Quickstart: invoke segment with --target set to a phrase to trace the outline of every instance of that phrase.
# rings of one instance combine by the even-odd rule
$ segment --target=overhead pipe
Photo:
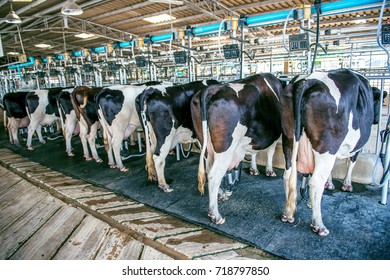
[[[358,0],[360,1],[352,0],[337,1],[339,2],[326,3],[322,4],[321,8],[323,16],[336,14],[344,12],[342,11],[354,12],[365,9],[369,8],[379,8],[381,5],[381,1],[377,0]],[[251,17],[247,17],[245,23],[248,27],[252,27],[269,24],[270,22],[274,23],[279,22],[284,22],[289,13],[288,9],[287,11],[284,11],[266,14],[259,15]],[[315,7],[312,7],[312,13],[315,14]],[[293,20],[292,16],[289,20]]]
[[[33,66],[35,62],[35,58],[31,56],[29,58],[28,56],[28,61],[23,63],[16,64],[8,66],[8,69],[18,69],[23,67],[32,66]]]

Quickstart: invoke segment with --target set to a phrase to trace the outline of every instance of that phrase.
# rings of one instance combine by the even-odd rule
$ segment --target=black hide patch
[[[25,100],[28,93],[29,92],[15,92],[13,93],[8,93],[4,95],[3,100],[4,107],[7,115],[7,117],[19,118],[23,118],[27,116],[26,107],[26,100]]]
[[[124,99],[124,95],[122,91],[118,90],[105,89],[101,91],[97,97],[97,101],[103,112],[105,118],[108,124],[111,126],[113,121],[114,120],[116,115],[122,110],[123,106]]]

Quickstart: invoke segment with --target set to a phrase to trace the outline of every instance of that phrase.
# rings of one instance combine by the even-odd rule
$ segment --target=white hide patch
[[[223,159],[224,164],[229,164],[228,169],[235,167],[244,159],[246,153],[252,150],[250,144],[252,140],[250,137],[245,136],[248,128],[239,123],[237,123],[232,135],[233,140],[230,146],[227,151],[220,153],[215,153],[215,158]],[[233,159],[230,162],[226,162],[226,159],[231,159],[229,158]],[[226,170],[222,173],[226,172]]]
[[[277,95],[274,90],[270,84],[265,77],[264,79],[267,85],[271,90],[279,102],[279,99]]]
[[[336,112],[338,112],[338,107],[341,96],[341,94],[339,90],[333,80],[329,78],[328,73],[324,72],[315,72],[313,73],[306,78],[309,79],[317,79],[325,83],[334,99],[337,107]]]
[[[194,139],[192,137],[192,131],[187,128],[180,126],[176,129],[173,127],[174,123],[173,123],[170,134],[166,137],[164,143],[161,148],[162,149],[168,149],[168,152],[173,148],[175,147],[177,143],[189,142],[193,142]]]
[[[239,91],[240,91],[244,88],[244,84],[234,83],[229,83],[229,85],[228,83],[229,87],[231,87],[237,94],[238,96]]]
[[[361,136],[361,134],[360,129],[354,130],[352,126],[353,117],[352,110],[349,116],[348,127],[348,132],[339,149],[336,155],[338,159],[339,157],[340,159],[347,158],[348,158],[354,155],[356,152],[351,153],[351,152],[355,147]]]

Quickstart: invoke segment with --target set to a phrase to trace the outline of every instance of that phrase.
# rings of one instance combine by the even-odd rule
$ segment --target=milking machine
[[[384,130],[380,131],[380,138],[382,145],[374,167],[373,176],[373,181],[375,186],[383,188],[382,189],[381,199],[380,203],[386,206],[387,202],[388,191],[390,184],[390,120],[390,116],[388,116],[387,124]],[[390,23],[382,24],[383,16],[387,0],[383,0],[378,24],[377,35],[377,41],[379,46],[386,52],[387,56],[387,68],[390,75],[390,51],[384,46],[390,44]],[[376,174],[379,162],[380,159],[383,169],[383,174],[379,184],[376,183]],[[381,105],[383,100],[383,96],[381,94]],[[382,110],[379,111],[381,117],[381,113],[382,115]],[[378,127],[380,124],[379,120]],[[382,89],[383,92],[383,86]]]

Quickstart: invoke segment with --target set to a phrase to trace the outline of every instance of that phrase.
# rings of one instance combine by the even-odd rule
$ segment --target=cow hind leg
[[[128,171],[128,168],[124,167],[121,157],[120,153],[121,145],[122,141],[124,137],[123,133],[118,133],[113,135],[111,144],[116,164],[116,166],[120,171],[124,172]]]
[[[160,188],[165,192],[171,192],[173,191],[166,182],[164,172],[166,160],[165,160],[168,153],[160,153],[160,155],[159,156],[155,155],[153,155],[153,158],[155,166],[156,173],[157,175],[159,188]]]
[[[213,165],[210,170],[208,174],[208,181],[209,203],[209,216],[214,223],[218,224],[222,224],[226,221],[219,212],[218,207],[218,195],[222,179],[224,175],[228,169],[233,159],[233,155],[229,156],[230,155],[226,154],[222,156],[216,155],[214,159]]]
[[[90,156],[90,155],[87,142],[87,128],[83,125],[81,125],[80,128],[80,132],[79,134],[80,140],[82,144],[84,157],[86,161],[89,161],[93,159]]]
[[[257,161],[256,159],[257,153],[252,153],[250,154],[251,158],[251,162],[249,171],[250,175],[258,176],[260,174],[258,169],[257,166]]]
[[[47,142],[43,139],[42,132],[42,126],[40,125],[38,125],[37,129],[36,127],[36,132],[40,143],[44,144]]]
[[[330,174],[326,182],[325,183],[324,188],[330,190],[334,190],[335,188],[334,183],[333,185],[333,181],[332,174]]]
[[[92,124],[91,130],[88,136],[88,142],[91,150],[92,156],[95,161],[99,163],[103,161],[102,160],[99,156],[96,149],[96,138],[98,127],[97,129],[98,124],[96,122],[93,126]]]
[[[265,175],[268,177],[276,177],[276,174],[273,169],[273,157],[275,153],[275,149],[277,144],[277,142],[276,140],[273,144],[266,149],[267,158],[267,162],[266,166]]]
[[[351,159],[349,159],[347,163],[347,172],[345,178],[343,182],[342,190],[348,192],[352,192],[353,190],[352,181],[351,179],[352,175],[352,171],[356,163],[356,158],[355,160]]]
[[[325,226],[322,220],[321,207],[321,203],[322,195],[324,190],[324,186],[331,173],[333,167],[336,159],[335,155],[325,154],[321,154],[315,153],[315,169],[309,183],[310,187],[310,198],[312,206],[312,219],[311,226],[314,232],[321,236],[325,236],[329,234],[329,230]]]

